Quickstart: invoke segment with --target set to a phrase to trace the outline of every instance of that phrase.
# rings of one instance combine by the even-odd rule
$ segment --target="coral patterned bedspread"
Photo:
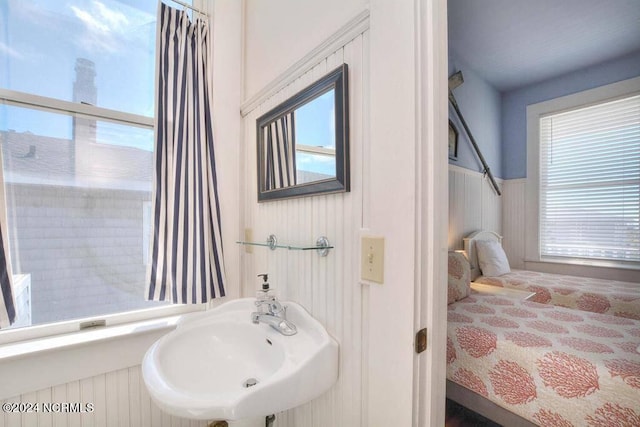
[[[529,300],[536,302],[545,303],[591,312],[611,314],[612,315],[640,320],[640,283],[636,283],[556,274],[538,272],[523,270],[512,270],[511,272],[497,277],[478,277],[475,282],[485,284],[531,291],[537,294]]]
[[[640,342],[640,321],[608,315],[573,310],[555,306],[497,296],[474,294],[448,306],[447,378],[479,394],[512,412],[542,426],[640,426],[640,353],[636,350]]]

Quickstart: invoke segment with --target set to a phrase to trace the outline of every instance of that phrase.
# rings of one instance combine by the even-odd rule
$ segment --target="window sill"
[[[570,275],[622,281],[638,283],[640,275],[640,269],[636,268],[629,268],[598,265],[591,262],[569,262],[572,260],[562,261],[538,260],[526,259],[524,265],[524,269],[549,273]]]
[[[127,336],[131,337],[139,334],[152,333],[159,330],[170,330],[174,329],[180,316],[172,316],[168,317],[108,327],[101,327],[83,330],[74,333],[70,333],[59,335],[6,344],[0,346],[0,364],[15,358],[31,357],[43,353],[86,345],[100,341],[116,339],[120,339]]]
[[[600,268],[605,268],[627,270],[640,270],[640,265],[629,263],[626,264],[622,263],[610,262],[603,260],[595,260],[571,258],[542,258],[538,260],[532,259],[525,259],[525,262],[530,263],[563,264],[575,266],[580,266]]]
[[[174,315],[165,317],[100,328],[0,345],[0,400],[17,396],[26,393],[130,367],[139,365],[147,349],[158,339],[175,328],[181,315]]]

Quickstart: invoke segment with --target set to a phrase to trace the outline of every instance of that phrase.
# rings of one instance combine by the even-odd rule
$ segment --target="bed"
[[[540,425],[545,426],[640,426],[640,320],[577,310],[522,299],[517,293],[500,294],[477,292],[463,286],[469,276],[464,267],[465,259],[451,252],[449,258],[450,276],[449,289],[447,353],[447,397],[503,425],[516,426]]]
[[[482,275],[479,245],[483,243],[485,252],[492,249],[487,249],[486,242],[494,242],[493,250],[501,250],[496,247],[501,244],[501,235],[488,231],[478,231],[464,239],[464,248],[471,266],[471,280],[479,283],[508,288],[527,290],[536,293],[531,301],[566,307],[574,309],[640,320],[640,284],[636,283],[539,272],[523,270],[510,269],[507,265],[503,271],[493,271],[500,274]]]

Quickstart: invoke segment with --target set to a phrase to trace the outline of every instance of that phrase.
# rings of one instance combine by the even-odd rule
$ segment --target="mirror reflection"
[[[258,119],[258,200],[262,201],[332,192],[349,191],[348,150],[347,64],[343,65],[267,113]]]
[[[296,184],[302,184],[331,178],[335,178],[336,170],[335,127],[335,110],[334,106],[335,90],[331,90],[294,111],[296,117],[295,126],[296,139],[295,144]]]

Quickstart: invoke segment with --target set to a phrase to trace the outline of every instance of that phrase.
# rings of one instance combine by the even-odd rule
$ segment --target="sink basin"
[[[235,420],[271,414],[298,406],[322,394],[336,382],[338,373],[338,345],[319,322],[301,306],[292,302],[283,302],[287,307],[287,317],[297,328],[297,335],[284,336],[267,324],[252,324],[250,313],[255,311],[254,298],[232,300],[210,311],[187,315],[179,323],[176,329],[160,339],[147,351],[142,364],[143,377],[152,399],[164,411],[180,417],[208,420]]]

